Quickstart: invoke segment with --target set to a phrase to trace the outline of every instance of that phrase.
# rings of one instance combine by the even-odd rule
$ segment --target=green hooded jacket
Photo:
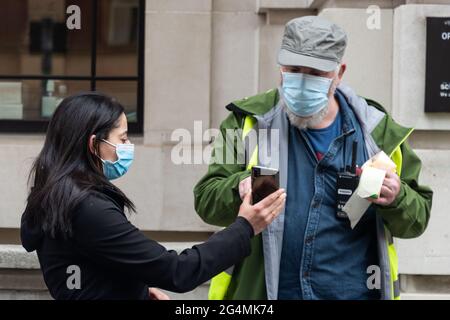
[[[366,140],[373,140],[378,148],[391,156],[397,151],[397,157],[400,156],[401,166],[398,170],[401,180],[401,189],[395,201],[388,206],[377,206],[377,215],[387,231],[386,238],[394,251],[395,258],[390,257],[391,263],[396,257],[392,242],[392,237],[403,238],[414,238],[420,236],[426,228],[429,220],[432,201],[432,192],[430,188],[419,184],[419,175],[421,168],[421,162],[406,140],[413,130],[397,124],[380,104],[372,100],[359,97],[348,87],[341,84],[338,89],[345,95],[350,105],[357,114],[361,126],[367,127],[368,136]],[[237,162],[229,164],[211,163],[206,174],[200,180],[194,188],[195,208],[200,217],[207,223],[218,226],[226,227],[235,220],[242,202],[239,195],[239,182],[252,174],[246,164]],[[263,245],[263,236],[260,234],[252,239],[252,254],[234,268],[230,282],[222,299],[276,299],[276,289],[272,290],[273,285],[266,282],[273,282],[265,276],[264,257],[268,255]],[[226,137],[226,130],[242,130],[247,117],[261,117],[273,111],[280,102],[278,90],[274,88],[264,93],[233,102],[226,107],[231,112],[221,124],[220,129],[221,138]],[[231,147],[227,144],[215,144],[212,153],[212,157],[230,152],[237,158],[237,150],[223,150]],[[400,289],[391,286],[391,294],[389,299],[400,295],[393,292]],[[398,275],[391,274],[391,281],[398,281]]]

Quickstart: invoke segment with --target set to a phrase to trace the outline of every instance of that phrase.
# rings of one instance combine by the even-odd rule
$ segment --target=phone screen
[[[256,166],[252,168],[252,201],[254,205],[266,197],[279,189],[279,177],[278,170],[270,168],[260,167]]]

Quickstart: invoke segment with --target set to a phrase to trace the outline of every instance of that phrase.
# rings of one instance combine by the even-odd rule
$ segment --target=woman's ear
[[[91,135],[88,142],[89,149],[91,153],[95,155],[96,154],[95,145],[96,135]]]

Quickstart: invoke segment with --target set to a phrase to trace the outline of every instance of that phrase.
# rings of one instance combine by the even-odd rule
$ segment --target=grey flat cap
[[[327,72],[333,71],[342,60],[347,42],[347,36],[344,30],[338,26],[318,16],[306,16],[304,17],[296,18],[290,21],[286,24],[283,38],[281,48],[278,55],[278,64],[288,66],[302,66],[316,69]]]

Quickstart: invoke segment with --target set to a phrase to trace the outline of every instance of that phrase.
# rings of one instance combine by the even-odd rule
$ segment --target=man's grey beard
[[[286,105],[286,103],[283,103],[283,108],[286,113],[291,124],[299,129],[313,128],[320,124],[327,114],[329,109],[329,104],[317,113],[312,115],[313,116],[306,117],[302,117],[298,116],[291,111]]]

